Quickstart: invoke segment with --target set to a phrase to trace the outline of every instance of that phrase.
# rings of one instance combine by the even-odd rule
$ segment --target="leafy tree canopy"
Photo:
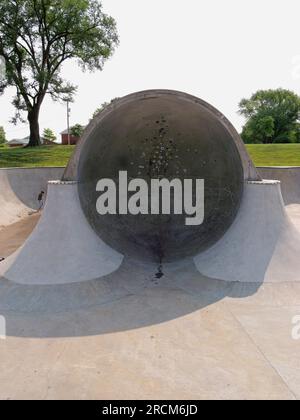
[[[79,124],[75,124],[77,125],[72,126],[70,130],[70,134],[75,137],[81,137],[81,136],[83,132],[85,127]]]
[[[257,92],[249,99],[243,99],[239,105],[239,113],[244,116],[247,120],[242,132],[242,137],[245,143],[287,143],[300,141],[300,126],[299,122],[300,114],[300,97],[292,91],[281,89],[275,90],[261,90]]]
[[[0,144],[2,144],[6,143],[6,136],[4,128],[1,125],[0,128]]]
[[[102,4],[97,0],[9,0],[0,2],[0,55],[4,57],[6,68],[6,76],[5,81],[0,82],[0,90],[3,91],[8,86],[14,86],[16,90],[16,95],[13,101],[16,111],[14,122],[21,118],[22,111],[26,111],[30,127],[30,146],[35,146],[40,144],[38,119],[41,106],[46,95],[50,94],[53,100],[72,100],[76,87],[61,77],[61,68],[64,62],[71,59],[76,59],[83,70],[102,70],[105,61],[111,56],[118,41],[115,20],[102,12]]]
[[[53,131],[49,128],[45,128],[43,132],[43,138],[49,141],[54,142],[56,139],[56,137]]]
[[[109,105],[111,104],[118,99],[119,99],[118,97],[113,99],[109,102],[106,102],[102,103],[100,107],[96,109],[96,110],[93,115],[93,118],[97,115],[105,108]]]

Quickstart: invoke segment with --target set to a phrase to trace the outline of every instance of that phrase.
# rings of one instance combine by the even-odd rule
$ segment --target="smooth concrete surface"
[[[191,265],[195,264],[199,272],[205,276],[221,280],[251,283],[276,282],[300,282],[300,264],[299,260],[300,240],[300,233],[287,214],[282,198],[279,181],[265,181],[248,181],[245,186],[245,191],[241,207],[236,219],[229,230],[217,244],[206,251],[189,260]],[[63,284],[87,281],[100,278],[117,270],[121,265],[123,256],[108,246],[96,235],[87,222],[80,206],[76,182],[52,182],[50,186],[47,203],[40,222],[32,234],[21,248],[0,264],[0,275],[16,283],[31,285]],[[155,274],[160,270],[159,265],[144,263]],[[163,264],[163,271],[169,265]]]
[[[65,168],[50,168],[22,168],[0,169],[0,230],[9,225],[15,223],[31,214],[33,211],[38,209],[38,196],[41,191],[45,191],[45,195],[44,199],[46,199],[48,181],[54,179],[61,179],[64,169]]]
[[[44,286],[14,284],[4,279],[0,280],[0,315],[6,319],[6,340],[0,340],[0,399],[215,399],[281,399],[292,400],[300,398],[300,380],[299,363],[300,341],[292,339],[293,318],[300,314],[300,283],[268,283],[262,284],[227,282],[203,277],[188,260],[176,266],[167,264],[164,277],[159,280],[155,278],[155,267],[131,261],[124,261],[119,270],[101,279],[75,284]]]
[[[23,218],[28,216],[33,210],[20,201],[16,194],[12,189],[8,179],[8,174],[6,170],[0,170],[0,231],[5,227],[11,224],[15,223]]]
[[[6,258],[12,254],[20,248],[35,228],[40,218],[41,213],[39,212],[31,215],[26,218],[21,220],[2,229],[0,235],[0,258]]]
[[[91,229],[82,212],[79,202],[76,183],[72,182],[66,183],[50,181],[48,187],[48,198],[40,222],[32,234],[21,248],[0,264],[0,275],[16,283],[29,284],[55,284],[79,282],[104,276],[118,269],[122,261],[123,257],[106,245],[101,240]]]
[[[275,179],[281,181],[281,189],[284,202],[286,206],[288,206],[296,204],[300,204],[300,167],[259,167],[258,170],[260,174],[263,179]]]
[[[157,266],[124,259],[118,270],[101,278],[70,284],[36,285],[16,283],[0,278],[0,314],[6,323],[6,340],[0,339],[0,399],[269,399],[300,400],[300,373],[299,366],[300,340],[292,339],[293,319],[300,314],[300,281],[254,282],[225,281],[205,276],[199,272],[189,259],[166,265],[162,279],[156,279]],[[267,229],[261,237],[266,242],[277,235],[287,243],[290,233],[297,234],[286,215],[277,182],[247,184],[244,204],[249,211],[241,215],[241,219],[250,217],[255,235],[266,222]],[[1,244],[3,255],[9,255],[12,250],[11,243],[19,241],[25,230],[29,232],[29,218],[1,232],[10,239],[5,250],[5,240]],[[68,202],[74,191],[74,184],[68,186],[52,185],[58,209],[49,226],[54,229],[62,203]],[[287,239],[274,223],[275,235],[267,222],[267,212],[271,220],[287,227]],[[66,232],[64,224],[59,224],[60,240],[65,243]],[[291,222],[300,215],[300,206],[296,205]],[[286,270],[289,271],[289,249],[286,249]],[[248,229],[239,246],[252,234]],[[251,257],[256,250],[253,246],[248,253]],[[51,247],[48,256],[58,251]],[[57,240],[56,244],[61,250],[62,245]],[[260,213],[254,213],[257,206]]]
[[[231,229],[217,245],[205,259],[196,261],[197,267],[188,259],[163,266],[164,277],[156,279],[157,266],[126,259],[122,261],[105,246],[103,255],[108,256],[109,264],[119,262],[104,276],[93,275],[80,281],[78,275],[86,262],[87,250],[90,254],[99,248],[98,238],[92,231],[81,212],[75,184],[51,183],[45,210],[39,224],[19,252],[24,258],[16,272],[17,278],[26,279],[26,284],[19,284],[2,277],[0,281],[0,310],[1,322],[6,324],[6,339],[0,339],[0,399],[269,399],[300,400],[299,340],[292,336],[294,318],[300,315],[300,283],[296,274],[300,272],[295,259],[298,254],[300,205],[294,202],[292,213],[289,204],[285,209],[278,181],[247,183],[241,210]],[[0,231],[0,248],[3,256],[8,256],[33,228],[39,215],[34,215]],[[107,262],[96,265],[97,258],[92,254],[92,266],[102,270]],[[44,284],[33,284],[32,279],[37,279]],[[18,263],[18,253],[11,258]],[[13,261],[8,258],[0,266]],[[71,242],[80,247],[69,247]],[[49,238],[55,243],[49,247]],[[58,278],[63,284],[54,284]]]
[[[282,194],[286,209],[287,213],[291,217],[292,221],[299,231],[300,229],[300,215],[298,211],[300,202],[300,167],[259,167],[258,170],[261,175],[265,179],[277,179],[281,182],[281,186]]]
[[[195,257],[194,261],[199,271],[203,274],[210,277],[229,281],[250,282],[262,283],[267,282],[300,282],[300,262],[299,258],[300,244],[300,237],[299,232],[288,217],[282,198],[279,181],[266,180],[262,182],[248,182],[245,188],[242,206],[238,215],[230,229],[218,243],[207,251]]]
[[[291,400],[300,398],[300,383],[299,360],[300,342],[292,338],[293,318],[300,313],[300,283],[258,285],[219,281],[201,276],[190,264],[156,281],[144,267],[131,265],[130,274],[115,273],[90,285],[32,286],[14,285],[7,281],[0,282],[0,313],[6,318],[7,338],[0,341],[0,399],[247,399],[282,399]]]

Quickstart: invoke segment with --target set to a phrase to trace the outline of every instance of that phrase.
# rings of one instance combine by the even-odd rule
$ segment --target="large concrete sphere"
[[[78,167],[79,195],[83,211],[92,227],[103,240],[121,253],[144,260],[167,262],[194,255],[210,247],[223,236],[234,220],[239,208],[243,191],[244,174],[240,154],[231,133],[223,122],[221,114],[205,103],[187,95],[182,96],[166,91],[164,95],[132,95],[126,100],[117,101],[97,119],[81,151]],[[119,171],[127,171],[129,180],[142,177],[150,186],[151,179],[205,179],[205,216],[203,224],[196,226],[186,226],[185,221],[186,215],[118,215],[120,214],[100,216],[97,212],[96,203],[100,193],[95,190],[99,180],[105,178],[113,179],[118,186]]]

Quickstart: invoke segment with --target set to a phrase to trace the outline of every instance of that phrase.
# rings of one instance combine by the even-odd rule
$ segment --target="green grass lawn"
[[[74,146],[44,146],[37,148],[12,148],[0,147],[0,168],[15,167],[34,167],[57,166],[65,166],[74,150]],[[247,145],[247,148],[256,166],[300,166],[300,144],[276,144],[272,145]]]
[[[75,146],[63,146],[60,145],[56,146],[43,146],[35,148],[14,148],[0,147],[0,168],[17,167],[55,167],[66,166]]]
[[[253,145],[247,145],[247,148],[256,166],[300,166],[300,144],[270,144],[266,145],[257,144]]]

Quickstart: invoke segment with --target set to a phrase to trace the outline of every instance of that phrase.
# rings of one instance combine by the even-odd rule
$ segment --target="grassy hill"
[[[17,167],[55,167],[66,166],[67,163],[75,147],[73,146],[63,146],[60,145],[56,146],[43,146],[36,148],[10,148],[4,147],[0,148],[0,168]]]
[[[37,148],[12,148],[0,147],[0,168],[15,167],[34,167],[57,166],[65,166],[74,150],[74,146],[44,146]],[[300,166],[300,144],[274,144],[270,145],[247,145],[247,148],[256,166]]]
[[[266,145],[257,144],[253,145],[247,145],[247,148],[256,166],[300,166],[300,144],[270,144]]]

